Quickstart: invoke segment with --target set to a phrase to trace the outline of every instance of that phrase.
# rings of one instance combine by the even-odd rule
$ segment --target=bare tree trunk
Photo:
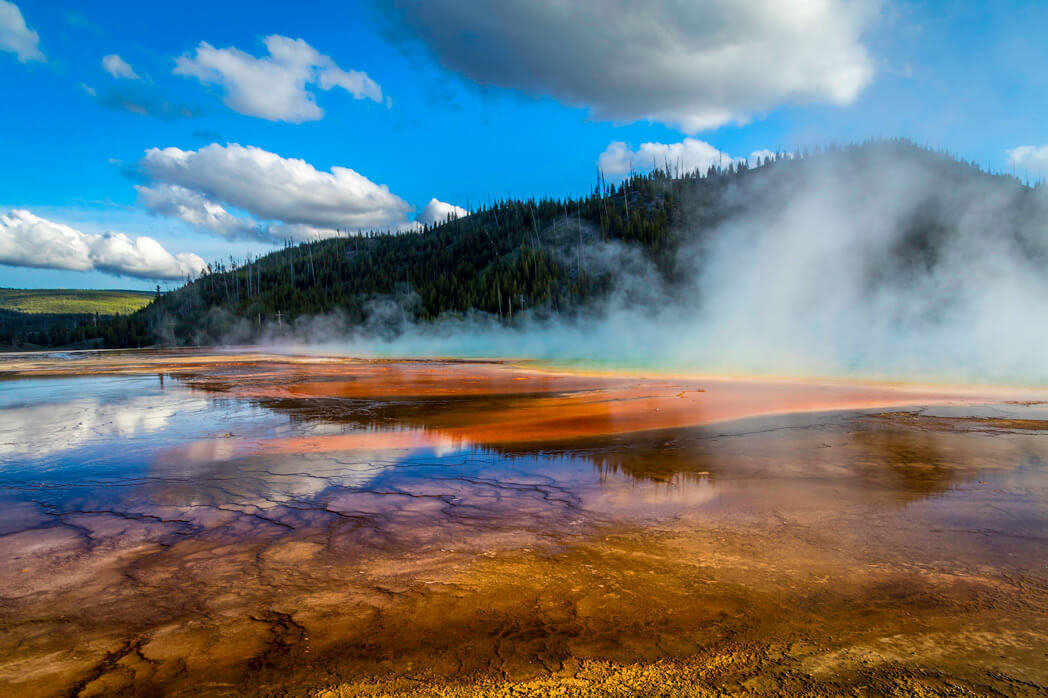
[[[578,271],[580,283],[581,286],[581,279],[583,272],[582,243],[582,238],[581,215],[579,206],[577,203],[577,210],[578,232],[579,239],[578,246]]]

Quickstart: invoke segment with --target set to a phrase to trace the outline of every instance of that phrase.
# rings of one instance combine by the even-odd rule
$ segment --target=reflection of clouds
[[[162,484],[154,486],[149,495],[169,506],[213,506],[258,511],[290,504],[311,506],[316,497],[330,488],[356,501],[381,477],[386,486],[409,496],[456,498],[458,508],[479,506],[489,515],[535,497],[541,504],[538,510],[572,501],[589,511],[612,516],[660,516],[702,507],[719,495],[708,477],[693,473],[677,474],[667,479],[639,480],[627,475],[604,472],[595,478],[595,461],[585,456],[551,456],[538,452],[510,455],[489,449],[479,449],[432,430],[406,428],[358,430],[315,422],[304,429],[297,424],[288,435],[282,427],[273,430],[283,438],[244,439],[208,438],[169,448],[156,455],[151,472]]]
[[[87,445],[154,432],[164,429],[176,414],[206,409],[210,403],[205,399],[183,397],[172,400],[163,395],[154,394],[115,400],[92,397],[82,397],[67,401],[23,406],[0,406],[0,457],[21,456],[40,457]]]
[[[154,495],[172,504],[180,499],[187,504],[267,508],[292,501],[309,499],[329,487],[363,488],[388,469],[418,458],[441,459],[468,449],[468,445],[433,430],[413,428],[376,429],[349,429],[343,424],[319,421],[310,423],[300,422],[276,427],[271,431],[277,438],[248,439],[226,438],[207,438],[168,448],[157,454],[152,467],[154,475],[182,481],[176,486],[165,486]]]
[[[394,466],[407,450],[363,450],[334,454],[283,453],[258,455],[236,439],[205,439],[164,451],[156,456],[152,466],[152,474],[164,482],[151,491],[150,496],[167,506],[209,506],[266,509],[290,502],[308,500],[330,487],[355,488],[365,487],[383,472]]]
[[[169,456],[165,455],[162,460],[168,463],[179,463],[190,469],[195,465],[212,463],[231,459],[236,453],[236,443],[227,437],[218,439],[208,439],[195,441],[187,445],[180,447],[172,453],[177,455]]]

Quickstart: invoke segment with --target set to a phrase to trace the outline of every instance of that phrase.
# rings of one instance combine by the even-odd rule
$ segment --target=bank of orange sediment
[[[513,367],[454,365],[438,370],[407,365],[363,366],[352,367],[352,379],[342,380],[336,367],[326,367],[327,380],[309,380],[281,386],[242,385],[231,389],[240,397],[269,399],[352,398],[356,399],[435,398],[494,395],[510,396],[496,405],[484,405],[424,424],[425,433],[373,432],[304,437],[256,444],[252,448],[268,452],[316,452],[376,448],[437,447],[555,441],[605,435],[694,426],[776,414],[899,407],[916,404],[977,403],[983,399],[976,395],[894,387],[738,379],[678,380],[526,373]]]
[[[433,360],[413,361],[286,357],[261,354],[240,355],[156,353],[129,360],[117,354],[92,357],[86,366],[77,361],[76,372],[166,373],[182,377],[207,390],[224,390],[238,398],[265,400],[351,399],[360,400],[438,399],[501,397],[496,405],[482,405],[436,420],[424,420],[418,431],[373,432],[315,436],[241,444],[237,449],[255,452],[319,452],[356,449],[440,447],[549,441],[702,425],[768,415],[821,411],[874,409],[948,403],[971,404],[995,400],[972,391],[806,381],[710,378],[652,378],[593,373],[546,372],[533,366],[506,363]],[[65,370],[52,362],[28,361],[8,363],[8,372],[19,375],[52,375]]]

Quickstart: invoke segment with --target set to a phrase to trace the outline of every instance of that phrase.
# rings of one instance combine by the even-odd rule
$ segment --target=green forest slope
[[[22,289],[0,288],[0,309],[32,314],[89,314],[114,315],[118,313],[128,314],[148,305],[156,294],[151,292],[124,290],[36,289]]]

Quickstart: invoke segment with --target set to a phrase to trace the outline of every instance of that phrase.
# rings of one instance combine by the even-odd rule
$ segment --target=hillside
[[[73,346],[79,348],[92,348],[104,345],[105,329],[111,325],[116,315],[126,317],[145,307],[156,297],[156,293],[129,290],[31,289],[0,288],[0,348],[16,348],[31,349],[38,346]]]
[[[146,291],[122,290],[54,289],[22,289],[0,288],[0,309],[30,314],[89,314],[114,315],[118,313],[129,314],[147,305],[155,298],[155,293]]]
[[[1044,189],[1025,186],[1013,177],[989,174],[970,164],[898,139],[762,159],[754,167],[742,162],[701,172],[681,172],[672,163],[616,184],[600,180],[587,195],[574,199],[505,200],[493,202],[468,216],[410,233],[372,233],[291,245],[256,259],[214,261],[203,275],[132,314],[116,316],[99,326],[96,334],[109,346],[246,342],[289,331],[298,319],[336,312],[339,326],[393,334],[404,322],[421,323],[478,312],[496,322],[513,324],[523,315],[533,318],[600,314],[609,304],[693,308],[712,293],[702,279],[709,256],[725,257],[724,244],[737,246],[741,257],[731,264],[746,266],[744,250],[758,234],[780,235],[782,244],[808,229],[783,255],[806,245],[827,249],[875,224],[889,228],[849,242],[850,247],[867,246],[854,273],[865,294],[902,293],[932,279],[963,279],[966,271],[953,265],[958,240],[994,239],[1002,248],[1021,249],[1026,260],[1039,265],[1048,257],[1048,244],[1039,221],[1048,219]],[[973,202],[992,208],[972,213]],[[778,276],[774,267],[761,273]]]

